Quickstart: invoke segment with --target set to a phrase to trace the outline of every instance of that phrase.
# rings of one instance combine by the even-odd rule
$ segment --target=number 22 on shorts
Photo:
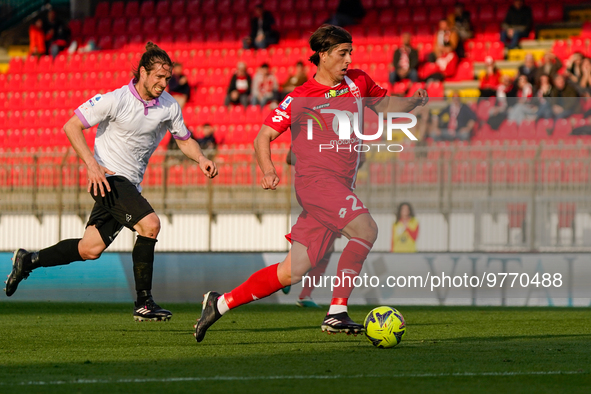
[[[357,197],[354,195],[350,195],[346,197],[346,200],[352,200],[352,205],[351,210],[354,211],[364,208],[366,208],[364,204],[362,202],[360,207],[357,205],[358,201]],[[345,217],[347,212],[347,208],[341,208],[339,212],[339,217],[344,218]]]

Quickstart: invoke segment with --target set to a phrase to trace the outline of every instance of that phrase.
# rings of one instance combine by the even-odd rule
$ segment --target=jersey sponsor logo
[[[289,106],[293,99],[291,96],[287,96],[285,99],[279,106],[282,110],[286,110]]]
[[[345,87],[345,88],[337,90],[333,89],[329,90],[326,94],[325,92],[325,98],[332,98],[340,96],[345,94],[349,92],[349,87]]]
[[[95,106],[93,105],[98,102],[102,97],[99,93],[98,95],[97,95],[89,100],[88,103],[90,103],[91,106]]]
[[[276,123],[283,121],[283,118],[290,119],[290,116],[284,111],[282,111],[278,108],[274,110],[277,115],[276,115],[272,117],[272,121]]]
[[[126,214],[126,221],[129,222],[131,222],[129,221],[133,218],[132,217],[130,214]]]

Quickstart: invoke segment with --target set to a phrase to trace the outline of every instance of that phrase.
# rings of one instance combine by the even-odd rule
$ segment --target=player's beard
[[[145,81],[144,86],[144,88],[147,94],[151,100],[154,99],[158,98],[162,93],[159,94],[155,93],[155,92],[157,85],[152,86],[152,88],[151,90]]]

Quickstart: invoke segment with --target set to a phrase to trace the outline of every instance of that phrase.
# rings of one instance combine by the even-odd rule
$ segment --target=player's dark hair
[[[162,49],[152,42],[148,42],[145,48],[146,50],[142,56],[139,63],[137,67],[132,70],[135,79],[139,81],[140,75],[140,70],[143,66],[149,74],[156,64],[167,65],[172,68],[173,64],[168,54]]]
[[[411,204],[407,202],[403,202],[399,204],[396,214],[396,222],[397,224],[400,220],[401,212],[403,206],[408,206],[409,210],[409,214],[411,218],[415,218],[415,214]]]
[[[320,61],[320,52],[329,52],[337,46],[344,43],[352,43],[352,37],[350,33],[341,27],[332,25],[325,24],[318,28],[311,36],[309,40],[310,47],[315,53],[308,60],[318,67]]]

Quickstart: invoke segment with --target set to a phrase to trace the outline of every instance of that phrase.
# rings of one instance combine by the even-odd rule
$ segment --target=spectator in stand
[[[556,119],[565,118],[576,112],[579,108],[579,100],[575,99],[578,97],[577,91],[573,87],[566,83],[566,78],[562,75],[558,74],[553,79],[553,86],[550,97],[539,109],[538,114],[539,118],[554,118]]]
[[[525,5],[523,0],[514,0],[508,11],[506,16],[501,26],[501,40],[508,49],[518,48],[520,39],[528,37],[533,25],[533,20],[531,8]]]
[[[445,49],[445,46],[450,46],[453,52],[457,53],[459,57],[463,57],[463,45],[460,47],[460,37],[456,29],[450,27],[447,20],[444,19],[439,22],[439,30],[434,34],[433,51],[430,55],[429,53],[428,61],[434,62],[441,57]]]
[[[239,62],[237,65],[237,69],[232,77],[229,85],[225,102],[225,106],[242,104],[243,106],[247,106],[250,98],[252,82],[250,75],[247,72],[247,68],[245,62]]]
[[[581,69],[581,75],[579,80],[577,84],[577,90],[580,96],[585,97],[591,97],[591,59],[585,57],[582,62]]]
[[[43,28],[43,22],[41,18],[37,18],[34,22],[29,28],[29,43],[30,41],[29,50],[30,55],[38,56],[45,55],[46,51],[45,36]]]
[[[543,102],[545,98],[551,97],[553,87],[549,76],[547,75],[542,75],[540,78],[540,83],[536,86],[536,90],[535,97],[539,102]]]
[[[325,23],[342,27],[359,24],[363,18],[366,14],[366,12],[361,1],[362,0],[340,0],[339,4],[335,12]]]
[[[405,79],[409,79],[413,82],[418,82],[418,66],[419,64],[418,51],[411,46],[411,37],[410,33],[402,33],[402,44],[394,53],[389,77],[390,83],[394,84],[396,82]]]
[[[524,64],[518,68],[518,75],[525,75],[531,85],[536,84],[536,76],[537,68],[533,54],[527,52],[525,56]]]
[[[287,79],[281,87],[281,96],[279,101],[281,101],[290,93],[297,87],[305,83],[308,79],[305,70],[304,65],[302,61],[298,61],[296,64],[295,73]]]
[[[454,12],[448,16],[448,24],[457,31],[461,40],[466,40],[472,38],[473,34],[473,30],[472,25],[470,18],[470,13],[464,9],[464,5],[461,3],[456,3],[454,7]]]
[[[179,104],[182,110],[186,103],[190,98],[191,89],[188,83],[187,77],[183,74],[183,66],[179,63],[175,63],[172,72],[172,76],[169,82],[168,88],[169,92],[176,100]]]
[[[517,78],[516,84],[517,88],[516,94],[517,100],[511,100],[513,105],[509,104],[509,107],[507,115],[508,120],[516,122],[517,124],[521,124],[524,120],[536,118],[535,117],[537,110],[533,105],[533,101],[531,99],[533,96],[533,87],[528,81],[526,75],[522,75]]]
[[[278,43],[279,39],[279,33],[272,28],[275,24],[275,19],[270,11],[265,11],[262,3],[255,6],[253,18],[251,20],[251,29],[250,36],[246,37],[243,42],[244,49],[256,48],[254,49],[265,49],[270,45]]]
[[[277,101],[278,91],[278,83],[276,78],[270,71],[268,63],[263,63],[253,79],[253,84],[251,102],[252,105],[259,105],[262,107],[270,102]]]
[[[470,139],[473,128],[477,119],[476,115],[469,106],[461,102],[458,91],[454,91],[452,95],[451,104],[442,110],[434,120],[433,125],[435,126],[432,130],[431,137],[436,141],[442,141],[459,140],[466,141]]]
[[[584,57],[582,53],[577,52],[572,54],[570,58],[567,61],[566,66],[566,70],[564,74],[568,79],[571,83],[578,84],[582,75],[582,65]]]
[[[458,55],[453,51],[452,46],[448,43],[443,47],[443,51],[441,55],[435,62],[439,69],[439,71],[434,73],[427,77],[427,81],[442,81],[446,79],[454,76],[457,72],[459,61]]]
[[[493,58],[488,55],[485,59],[485,74],[480,83],[480,97],[486,98],[496,96],[498,86],[500,85],[501,74],[497,68],[495,62]]]
[[[546,52],[542,60],[542,64],[537,68],[535,76],[535,84],[538,84],[540,79],[541,75],[549,75],[552,79],[557,75],[559,70],[561,69],[563,65],[560,59],[554,54],[550,52]]]
[[[67,48],[69,40],[69,32],[62,22],[59,21],[54,10],[49,10],[45,24],[45,36],[46,52],[51,54],[54,59],[59,53],[61,51]]]
[[[410,203],[406,202],[402,202],[398,207],[396,215],[396,220],[393,226],[392,233],[392,246],[391,251],[395,253],[416,253],[416,241],[418,237],[419,229],[419,224],[415,216],[414,211]]]
[[[205,123],[203,126],[203,136],[196,138],[196,140],[203,151],[208,150],[215,150],[217,147],[217,142],[214,135],[215,131],[211,124]],[[211,161],[210,155],[208,157]]]

